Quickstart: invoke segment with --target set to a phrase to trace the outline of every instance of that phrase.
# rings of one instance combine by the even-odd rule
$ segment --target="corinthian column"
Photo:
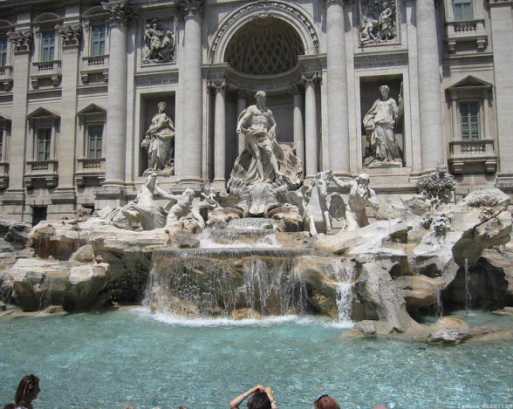
[[[296,89],[293,96],[294,106],[293,116],[294,120],[294,143],[296,150],[297,157],[304,163],[304,126],[303,113],[304,99],[302,94],[300,90]]]
[[[328,129],[329,159],[330,167],[336,174],[345,174],[349,173],[349,140],[347,106],[347,85],[346,68],[345,45],[345,22],[343,4],[343,0],[326,0],[327,10],[327,96],[328,118]]]
[[[497,182],[498,187],[509,190],[513,189],[513,117],[512,113],[513,109],[513,75],[512,71],[513,61],[513,57],[511,40],[513,39],[513,1],[496,1],[489,1],[493,47],[496,102],[499,151],[500,158],[499,167],[500,171]]]
[[[314,177],[318,171],[318,141],[317,108],[316,86],[317,74],[313,73],[314,74],[305,74],[303,78],[305,85],[305,147],[306,177],[309,178]]]
[[[436,168],[443,160],[443,148],[441,102],[440,61],[437,34],[435,0],[417,0],[416,7],[418,54],[420,118],[422,149],[422,165],[424,170]]]
[[[213,85],[215,90],[215,103],[214,146],[214,182],[220,188],[224,188],[225,179],[226,157],[226,119],[225,96],[225,81],[214,81]]]
[[[185,182],[197,182],[201,180],[202,170],[202,94],[202,85],[201,64],[202,60],[201,37],[201,26],[202,18],[201,14],[204,0],[181,0],[179,4],[185,13],[184,43],[183,62],[181,66],[180,79],[183,83],[184,96],[183,105],[183,135],[177,136],[183,138],[182,169],[181,179]]]
[[[105,186],[115,186],[119,187],[124,184],[125,173],[126,132],[127,68],[126,64],[127,44],[127,23],[132,14],[126,0],[111,0],[102,4],[103,8],[109,12],[110,30],[109,75],[106,132],[106,169]]]
[[[8,153],[9,169],[9,187],[2,199],[5,212],[12,220],[21,221],[29,221],[27,214],[24,214],[24,189],[25,153],[27,141],[26,137],[27,125],[27,113],[30,55],[32,48],[32,32],[28,27],[25,29],[19,29],[9,33],[9,39],[12,45],[14,52],[12,65],[17,68],[13,71],[13,86],[12,93],[13,97],[12,106],[12,127]]]
[[[74,214],[75,193],[74,188],[75,146],[77,97],[79,49],[81,36],[81,25],[77,23],[67,24],[59,27],[59,32],[62,39],[62,68],[63,72],[62,87],[62,103],[65,108],[61,120],[61,130],[64,137],[59,140],[57,156],[58,160],[58,187],[52,195],[53,202],[57,201],[60,204],[51,212],[60,216],[66,215],[67,216]]]

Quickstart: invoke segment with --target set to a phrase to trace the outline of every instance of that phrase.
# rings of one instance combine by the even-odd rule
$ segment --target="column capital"
[[[212,89],[214,89],[218,92],[224,92],[226,88],[227,84],[225,79],[215,79],[213,80],[209,80],[208,83],[208,87]]]
[[[314,83],[320,80],[322,77],[321,73],[317,71],[312,72],[304,73],[303,72],[301,79],[301,80],[305,85],[309,85]]]
[[[64,48],[74,48],[79,47],[82,33],[82,28],[80,24],[76,23],[77,24],[72,24],[60,25],[56,27],[62,39]]]
[[[199,14],[203,11],[205,0],[179,0],[178,5],[178,6],[185,16],[193,16]]]
[[[31,30],[16,30],[8,33],[8,38],[12,43],[14,47],[14,54],[25,54],[30,53],[33,41],[33,34]]]
[[[345,1],[346,0],[325,0],[325,4],[327,8],[332,5],[338,5],[343,6]]]
[[[109,14],[109,21],[111,26],[117,26],[124,25],[135,15],[135,11],[132,7],[128,5],[127,0],[110,0],[108,1],[104,1],[101,3],[104,10],[106,10]]]

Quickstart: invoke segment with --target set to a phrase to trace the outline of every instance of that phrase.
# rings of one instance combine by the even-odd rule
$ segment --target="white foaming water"
[[[337,298],[336,298],[338,313],[338,318],[340,322],[351,322],[352,302],[352,288],[353,286],[351,282],[342,282],[337,284]]]
[[[192,318],[181,316],[175,314],[162,312],[156,313],[152,313],[148,307],[139,307],[131,310],[136,314],[153,319],[160,322],[173,326],[189,327],[193,328],[218,327],[267,327],[280,325],[288,323],[292,323],[302,325],[321,325],[330,328],[345,329],[349,329],[353,327],[352,322],[338,322],[311,316],[285,315],[281,316],[271,316],[260,319],[250,319],[236,320],[228,318]]]
[[[233,248],[235,249],[260,248],[280,248],[282,247],[278,241],[275,234],[271,234],[262,238],[258,240],[253,244],[241,242],[233,242],[225,244],[217,242],[212,238],[208,231],[203,231],[198,237],[200,244],[200,248],[205,249]]]

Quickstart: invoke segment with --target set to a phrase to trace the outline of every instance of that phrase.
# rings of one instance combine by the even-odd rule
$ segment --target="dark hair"
[[[21,380],[18,386],[15,397],[15,405],[25,404],[29,403],[36,398],[39,391],[39,378],[34,375],[25,375]]]
[[[12,404],[14,403],[9,403],[11,404],[6,404],[8,405],[4,406],[4,409],[16,409],[16,405]]]
[[[314,403],[314,405],[315,409],[341,409],[339,405],[336,400],[328,395],[321,395]]]
[[[271,409],[271,402],[266,392],[255,392],[249,399],[247,403],[247,405],[248,409]]]

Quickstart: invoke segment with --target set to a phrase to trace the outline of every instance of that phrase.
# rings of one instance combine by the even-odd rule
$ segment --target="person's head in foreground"
[[[277,409],[277,405],[274,399],[273,393],[271,387],[265,387],[258,385],[254,387],[243,393],[231,401],[230,406],[231,409],[238,409],[241,403],[245,400],[247,400],[247,409]]]
[[[21,380],[18,386],[15,396],[15,401],[12,407],[21,408],[32,409],[32,401],[36,399],[40,391],[39,386],[39,378],[34,375],[25,375]]]
[[[341,409],[339,405],[335,399],[326,394],[325,395],[321,395],[314,403],[314,409]]]

